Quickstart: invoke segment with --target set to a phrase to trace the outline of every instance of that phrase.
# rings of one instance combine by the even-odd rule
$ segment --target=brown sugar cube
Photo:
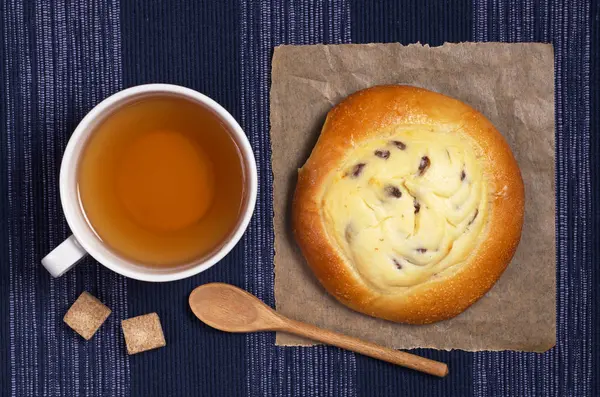
[[[128,353],[130,355],[157,348],[166,346],[166,343],[159,318],[156,312],[147,314],[127,319],[122,321],[122,326]]]
[[[66,324],[85,339],[88,340],[94,335],[110,314],[111,310],[96,298],[87,292],[85,290],[77,299],[69,309],[63,319]]]

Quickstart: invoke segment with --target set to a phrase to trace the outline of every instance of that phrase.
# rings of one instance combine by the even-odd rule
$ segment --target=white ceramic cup
[[[257,173],[255,159],[250,145],[242,129],[233,117],[215,101],[200,93],[190,89],[174,85],[162,84],[149,84],[130,88],[112,95],[93,108],[78,125],[68,143],[62,160],[60,174],[60,195],[64,214],[73,234],[41,260],[43,265],[55,278],[62,275],[88,254],[108,268],[127,277],[145,281],[159,282],[177,280],[197,274],[211,267],[225,256],[241,238],[249,223],[255,206],[257,191]],[[97,125],[117,109],[129,103],[148,97],[165,95],[183,98],[194,102],[215,114],[221,121],[236,143],[240,151],[244,168],[246,184],[241,212],[236,226],[222,244],[203,257],[193,262],[174,267],[148,267],[131,261],[117,254],[104,244],[94,232],[87,222],[78,197],[77,176],[79,160],[86,143],[95,131]]]

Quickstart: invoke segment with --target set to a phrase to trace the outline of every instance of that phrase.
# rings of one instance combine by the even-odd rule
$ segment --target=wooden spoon
[[[349,350],[381,360],[433,375],[443,377],[448,374],[448,368],[446,364],[408,353],[387,348],[368,342],[287,318],[277,313],[253,295],[241,289],[231,285],[222,283],[210,283],[195,288],[190,295],[189,304],[194,314],[202,321],[212,327],[223,331],[232,332],[280,331],[298,335],[303,337]]]

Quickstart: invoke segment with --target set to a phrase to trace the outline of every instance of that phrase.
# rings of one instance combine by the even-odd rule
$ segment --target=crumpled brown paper
[[[431,347],[440,349],[545,351],[555,345],[555,206],[554,173],[554,101],[553,50],[551,45],[541,44],[461,43],[432,48],[418,44],[406,46],[395,44],[287,46],[276,47],[272,62],[271,115],[272,162],[274,175],[275,277],[276,310],[289,317],[395,348]],[[303,165],[317,139],[327,112],[344,97],[358,90],[380,84],[407,84],[419,86],[457,98],[469,104],[487,116],[508,141],[521,168],[526,190],[525,222],[521,242],[513,260],[497,284],[480,300],[456,318],[425,326],[403,325],[369,317],[346,308],[327,294],[308,268],[291,234],[289,214],[298,168]],[[311,342],[278,332],[277,345],[309,344]]]

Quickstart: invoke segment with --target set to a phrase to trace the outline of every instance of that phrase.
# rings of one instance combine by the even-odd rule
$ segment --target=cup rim
[[[120,274],[133,279],[152,282],[162,282],[178,280],[198,274],[213,266],[232,250],[242,237],[248,226],[254,211],[257,195],[257,171],[255,157],[249,141],[242,128],[229,112],[218,103],[207,96],[190,88],[169,84],[146,84],[128,88],[111,95],[96,105],[78,124],[68,142],[61,162],[59,187],[63,212],[74,236],[85,251],[102,265]],[[105,246],[88,224],[78,199],[76,186],[78,159],[94,128],[108,112],[134,98],[150,94],[170,94],[190,99],[199,103],[215,113],[224,123],[234,139],[240,151],[246,174],[246,182],[247,192],[243,209],[236,226],[223,243],[207,256],[189,264],[184,269],[170,268],[151,268],[143,266],[120,256]]]

